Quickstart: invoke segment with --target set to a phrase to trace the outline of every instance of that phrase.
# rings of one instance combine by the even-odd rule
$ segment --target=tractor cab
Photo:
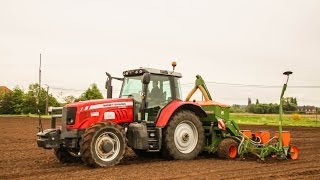
[[[123,81],[120,93],[119,98],[132,98],[134,101],[135,121],[141,121],[141,119],[149,121],[155,121],[159,110],[163,108],[173,100],[182,100],[181,88],[179,80],[182,76],[181,73],[171,71],[163,70],[148,68],[140,68],[138,69],[128,70],[123,72]],[[108,81],[112,80],[108,77]],[[107,89],[112,88],[107,86]]]

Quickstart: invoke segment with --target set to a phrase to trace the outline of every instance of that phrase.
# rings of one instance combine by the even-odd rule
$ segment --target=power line
[[[75,89],[67,88],[53,87],[51,85],[51,89],[65,91],[86,91],[83,89]]]
[[[66,88],[56,87],[52,86],[54,87],[49,87],[54,90],[67,91],[85,91],[88,89],[80,89]],[[114,89],[114,91],[116,91],[120,92],[120,89]]]
[[[214,84],[230,86],[245,87],[249,87],[266,88],[281,88],[284,86],[280,85],[282,86],[276,85],[269,85],[253,84],[245,84],[233,83],[229,83],[213,82],[207,82],[207,84]],[[305,85],[307,86],[299,85],[288,85],[288,87],[293,88],[320,88],[320,86],[314,85]]]
[[[276,85],[271,85],[253,84],[249,84],[231,83],[218,82],[210,81],[209,81],[205,83],[209,85],[215,84],[220,85],[222,85],[236,87],[240,87],[240,88],[244,87],[261,88],[281,88],[284,86]],[[288,85],[289,88],[293,88],[310,89],[319,89],[320,87],[320,86],[314,85],[305,85],[307,86],[299,85]],[[194,83],[183,83],[182,86],[187,86],[194,85]]]
[[[246,87],[252,87],[267,88],[274,88],[283,87],[281,86],[268,85],[254,84],[245,84],[235,83],[231,83],[215,82],[207,82],[207,84],[213,84],[224,85],[231,86]]]
[[[212,84],[221,85],[238,88],[244,88],[248,87],[255,88],[282,88],[282,86],[276,85],[271,85],[253,84],[249,84],[233,83],[217,82],[213,81],[209,81],[205,83],[208,85],[214,85]],[[302,89],[319,89],[320,87],[320,86],[316,85],[290,85],[287,87],[291,88]],[[52,90],[67,91],[79,92],[80,91],[85,91],[88,89],[83,89],[65,88],[52,86],[51,88]],[[185,87],[194,85],[194,83],[182,83],[181,86]],[[114,89],[115,92],[120,92],[120,89]]]

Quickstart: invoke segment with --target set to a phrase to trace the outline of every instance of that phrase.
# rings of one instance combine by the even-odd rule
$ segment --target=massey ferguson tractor
[[[149,156],[153,153],[161,153],[165,158],[172,159],[187,160],[196,158],[200,152],[205,151],[212,153],[217,153],[218,157],[232,160],[238,156],[242,157],[248,153],[256,154],[262,160],[268,156],[276,157],[280,159],[295,159],[299,156],[297,147],[290,145],[290,132],[283,133],[281,121],[283,95],[287,85],[285,83],[280,99],[280,121],[279,130],[273,138],[267,137],[268,132],[261,132],[241,131],[235,121],[229,119],[229,106],[213,101],[202,77],[197,75],[194,87],[184,101],[182,98],[179,80],[183,75],[174,71],[176,64],[173,62],[173,71],[145,68],[132,69],[123,72],[123,78],[112,77],[109,73],[106,83],[107,99],[83,101],[69,104],[62,108],[62,114],[52,114],[51,129],[41,130],[37,135],[37,146],[47,149],[54,149],[54,153],[60,162],[65,163],[79,161],[93,167],[104,167],[118,164],[124,156],[128,146],[139,156]],[[123,81],[119,98],[112,98],[112,79]],[[204,97],[204,101],[188,101],[198,88]],[[56,120],[60,116],[62,120],[61,127],[56,127]],[[60,109],[56,107],[53,112]],[[289,78],[290,72],[286,72]]]

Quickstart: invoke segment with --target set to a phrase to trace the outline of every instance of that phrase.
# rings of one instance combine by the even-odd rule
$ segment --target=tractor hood
[[[67,129],[85,129],[98,122],[103,121],[110,121],[121,124],[122,123],[129,123],[133,121],[133,98],[115,98],[113,99],[103,99],[83,101],[78,102],[66,105],[64,108]]]
[[[133,99],[131,98],[114,98],[112,99],[100,99],[83,101],[72,103],[65,106],[65,107],[69,108],[70,107],[75,107],[79,110],[81,111],[85,111],[100,108],[115,107],[128,106],[132,106],[133,104]]]

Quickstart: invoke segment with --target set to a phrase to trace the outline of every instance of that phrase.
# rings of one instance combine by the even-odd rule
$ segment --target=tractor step
[[[156,128],[155,126],[155,122],[151,121],[147,121],[146,123],[147,127],[148,139],[148,145],[149,147],[147,151],[150,152],[155,152],[160,151],[161,147],[162,129],[160,128]]]

